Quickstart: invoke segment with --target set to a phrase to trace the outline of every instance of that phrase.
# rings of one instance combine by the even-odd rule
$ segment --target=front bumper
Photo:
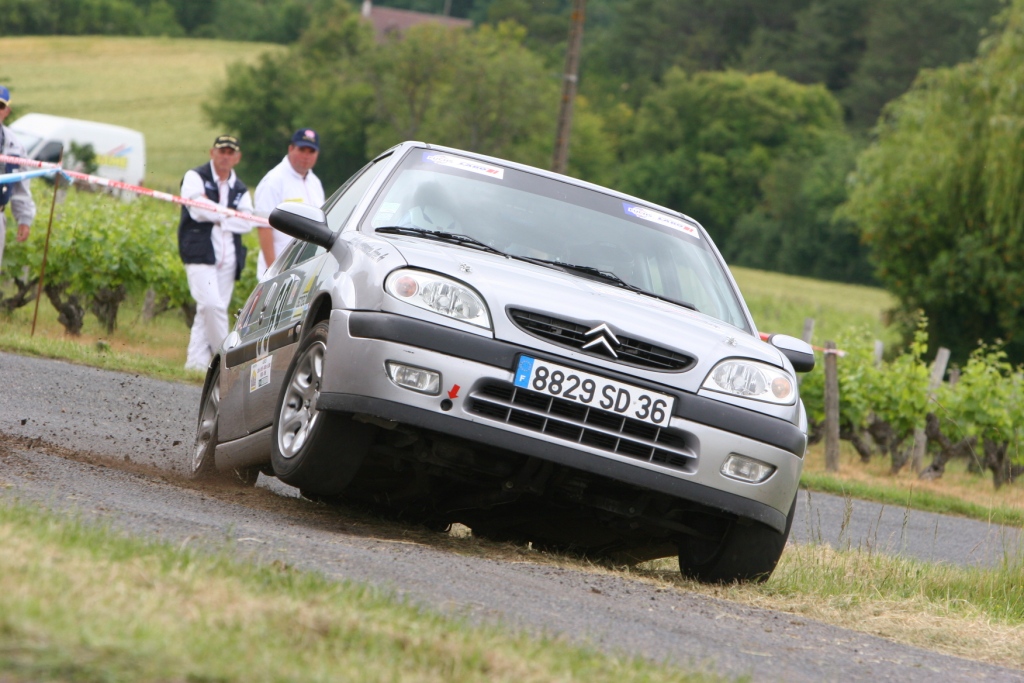
[[[519,355],[524,353],[664,392],[668,388],[581,364],[552,354],[392,314],[335,310],[332,314],[319,409],[366,414],[427,429],[538,458],[691,501],[766,524],[782,533],[799,480],[806,437],[795,425],[768,416],[674,390],[679,399],[669,427],[656,437],[639,425],[623,425],[621,439],[606,439],[607,425],[587,423],[570,414],[544,413],[529,401],[518,405],[511,388]],[[429,396],[395,386],[385,371],[386,360],[437,371],[442,378],[440,395]],[[732,452],[773,464],[777,470],[761,484],[750,484],[724,477],[719,470]]]

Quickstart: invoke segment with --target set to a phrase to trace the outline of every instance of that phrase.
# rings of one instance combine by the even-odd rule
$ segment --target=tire
[[[371,446],[375,432],[372,426],[353,421],[350,415],[320,411],[316,407],[322,380],[329,322],[324,320],[313,327],[300,343],[288,371],[277,402],[274,419],[271,460],[274,474],[285,483],[298,487],[304,495],[328,497],[339,495],[351,483]]]
[[[780,533],[765,525],[745,519],[738,519],[731,524],[721,540],[717,543],[695,538],[688,538],[680,544],[679,555],[680,572],[685,577],[704,583],[765,582],[774,570],[785,547],[792,525],[796,507],[796,495],[787,516],[784,532]]]
[[[254,486],[261,470],[259,466],[239,468],[226,472],[218,471],[215,466],[215,449],[218,442],[219,411],[220,405],[219,364],[212,368],[208,377],[201,402],[196,436],[192,452],[189,475],[192,480],[210,480],[219,479],[226,483],[233,483],[245,486]]]
[[[214,453],[217,441],[219,418],[220,391],[219,382],[219,364],[210,371],[201,400],[196,435],[191,455],[189,470],[190,478],[195,480],[215,478],[217,474],[214,462]]]

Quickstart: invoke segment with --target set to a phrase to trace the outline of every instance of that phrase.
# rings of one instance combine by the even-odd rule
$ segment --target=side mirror
[[[774,334],[769,337],[767,341],[782,352],[790,361],[796,372],[810,372],[815,367],[815,357],[811,345],[797,338],[788,335]]]
[[[271,213],[268,220],[273,227],[288,235],[300,240],[329,248],[334,241],[335,235],[327,225],[324,212],[319,208],[295,202],[282,202]]]

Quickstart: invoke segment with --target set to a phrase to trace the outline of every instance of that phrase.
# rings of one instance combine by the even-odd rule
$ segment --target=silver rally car
[[[295,238],[254,290],[208,370],[190,470],[198,477],[233,472],[250,483],[263,470],[315,499],[349,501],[439,529],[458,521],[482,536],[626,563],[678,554],[682,574],[704,581],[764,580],[777,564],[790,530],[806,444],[806,419],[794,374],[814,367],[813,349],[798,339],[776,335],[763,342],[728,268],[705,230],[691,218],[629,196],[543,170],[448,148],[407,141],[372,160],[319,208],[283,203],[270,216],[271,225]]]

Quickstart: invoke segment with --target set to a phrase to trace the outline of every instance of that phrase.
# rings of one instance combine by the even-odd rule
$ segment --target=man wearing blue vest
[[[30,232],[30,226],[36,214],[36,208],[31,193],[28,179],[16,183],[0,184],[0,262],[2,262],[6,239],[6,225],[5,208],[10,203],[12,216],[18,225],[16,239],[20,242],[27,240]],[[14,133],[3,124],[11,111],[10,105],[11,97],[8,87],[0,85],[0,152],[4,155],[22,157],[26,155],[25,149]],[[11,164],[0,164],[0,172],[5,173],[17,172],[18,166]]]
[[[196,312],[190,335],[185,368],[206,371],[214,353],[229,331],[228,312],[235,280],[239,279],[245,262],[246,250],[242,243],[241,234],[252,230],[252,225],[242,219],[202,208],[182,206],[178,234],[179,255],[185,266],[190,292],[196,303]],[[242,158],[238,139],[229,135],[221,135],[214,140],[209,162],[186,172],[181,187],[181,197],[230,208],[245,213],[252,213],[253,203],[246,186],[236,175],[233,169]]]

